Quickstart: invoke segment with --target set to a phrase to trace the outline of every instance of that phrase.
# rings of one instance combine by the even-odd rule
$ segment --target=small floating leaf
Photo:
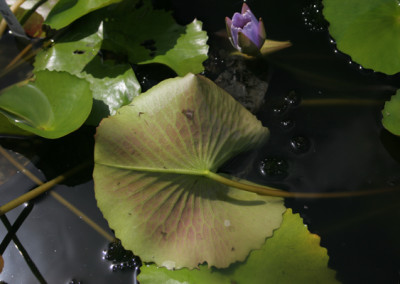
[[[400,90],[398,90],[395,95],[391,97],[390,101],[387,101],[382,112],[383,116],[382,122],[384,127],[389,131],[394,134],[399,136],[400,134]]]
[[[195,20],[186,27],[185,33],[180,36],[173,48],[172,48],[164,54],[157,55],[152,59],[146,61],[140,62],[140,64],[155,63],[161,63],[167,65],[176,72],[179,76],[183,76],[190,72],[193,73],[199,73],[203,71],[205,67],[201,64],[209,57],[207,56],[208,50],[207,40],[208,38],[206,32],[202,30],[202,22]]]
[[[17,84],[6,89],[0,94],[0,112],[6,116],[15,125],[25,130],[46,138],[58,138],[74,131],[81,126],[88,116],[90,112],[92,104],[92,95],[87,81],[65,72],[40,71],[36,73],[36,76],[33,82],[29,82],[22,85]]]
[[[165,64],[176,72],[179,76],[183,76],[190,72],[193,73],[198,73],[204,70],[202,63],[207,59],[208,46],[206,43],[208,38],[206,32],[202,30],[202,22],[195,20],[185,27],[177,24],[170,13],[163,10],[153,9],[150,1],[145,0],[140,8],[137,8],[129,2],[124,2],[112,9],[107,15],[107,20],[104,24],[104,40],[102,48],[111,51],[120,55],[127,55],[130,62],[136,64],[159,63]]]
[[[224,91],[206,78],[189,74],[185,77],[165,80],[145,93],[135,98],[131,104],[120,109],[115,116],[104,119],[98,128],[96,136],[94,177],[96,198],[99,207],[125,248],[131,250],[145,261],[169,268],[194,267],[206,261],[209,266],[226,267],[235,261],[244,260],[250,251],[261,247],[265,240],[279,226],[285,209],[281,198],[266,197],[229,187],[207,178],[207,172],[216,170],[225,162],[240,152],[249,150],[263,143],[269,135],[268,130],[249,112]]]
[[[35,71],[43,70],[60,71],[65,71],[84,79],[90,82],[94,101],[92,112],[87,123],[93,125],[97,125],[101,119],[111,114],[113,115],[118,108],[131,102],[134,96],[140,94],[140,86],[132,69],[129,64],[116,64],[112,61],[103,60],[98,56],[103,38],[103,25],[101,21],[89,21],[93,17],[88,17],[75,23],[71,29],[70,33],[63,37],[51,47],[40,52],[36,58],[35,63]]]
[[[208,283],[229,284],[233,283],[242,284],[250,283],[254,284],[277,283],[339,283],[335,278],[335,271],[328,268],[328,262],[329,258],[326,249],[320,246],[320,237],[310,233],[304,225],[300,216],[292,213],[290,208],[285,213],[281,227],[275,231],[273,236],[267,240],[260,250],[252,251],[245,262],[232,264],[228,269],[208,269],[205,265],[201,265],[200,270],[192,270],[184,269],[172,271],[164,268],[159,268],[153,264],[142,266],[139,278],[140,283],[144,284],[159,283],[178,283],[197,284]]]
[[[400,8],[399,0],[323,0],[324,9],[323,14],[330,23],[329,30],[336,42],[338,49],[351,56],[354,61],[360,64],[365,68],[368,68],[391,75],[400,72]]]
[[[65,71],[75,75],[81,72],[87,64],[93,60],[100,50],[103,38],[103,25],[101,21],[92,21],[90,17],[88,20],[81,20],[71,26],[68,33],[62,36],[50,47],[39,52],[35,59],[35,71],[45,70],[46,69],[52,71]]]

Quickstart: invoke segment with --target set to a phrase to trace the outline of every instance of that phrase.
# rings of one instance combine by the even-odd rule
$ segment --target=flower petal
[[[235,13],[232,18],[233,27],[234,26],[238,28],[243,28],[247,23],[251,21],[251,18],[248,17],[248,15],[244,15],[237,13]]]
[[[261,42],[258,29],[258,22],[256,26],[255,23],[251,22],[250,22],[242,29],[242,33],[247,37],[259,48],[262,46]]]
[[[232,20],[228,17],[225,17],[226,28],[227,30],[228,36],[231,40],[232,36],[231,29],[232,24]]]
[[[259,47],[251,40],[245,35],[241,32],[239,32],[238,35],[238,46],[240,47],[239,51],[246,54],[250,55],[255,56],[259,55],[260,53]]]

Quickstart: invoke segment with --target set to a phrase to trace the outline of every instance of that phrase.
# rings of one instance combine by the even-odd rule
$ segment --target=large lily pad
[[[144,261],[152,262],[170,269],[184,267],[193,268],[206,261],[209,266],[226,267],[232,262],[244,260],[250,251],[261,247],[265,240],[280,224],[285,209],[281,198],[266,197],[228,187],[208,178],[210,171],[214,172],[226,161],[240,152],[251,149],[265,142],[269,134],[268,130],[249,112],[224,91],[206,78],[189,74],[185,77],[166,80],[134,99],[132,103],[120,109],[115,116],[104,119],[98,128],[96,136],[94,177],[96,198],[99,207],[125,248],[130,249]]]
[[[393,95],[389,102],[388,100],[385,104],[384,108],[382,112],[383,116],[382,122],[384,127],[389,131],[396,135],[400,136],[400,90],[398,90],[394,96]]]
[[[60,0],[53,8],[46,19],[45,24],[49,25],[52,29],[60,29],[65,27],[81,17],[93,11],[121,1],[121,0],[65,0]]]
[[[172,271],[164,268],[160,268],[153,264],[146,264],[141,267],[141,273],[138,277],[141,284],[162,283],[177,283],[197,284],[208,283],[229,284],[233,283],[242,284],[250,283],[254,284],[277,283],[319,283],[323,284],[332,283],[339,283],[335,278],[335,271],[328,268],[328,259],[327,250],[319,245],[321,239],[316,235],[310,233],[304,225],[300,216],[292,213],[290,208],[285,213],[281,227],[275,231],[273,237],[268,239],[260,250],[252,251],[246,261],[241,263],[236,263],[225,269],[209,269],[203,264],[199,270],[192,270],[184,269]]]
[[[368,68],[388,74],[394,74],[400,71],[400,8],[398,0],[323,0],[324,9],[323,14],[330,23],[329,30],[336,42],[339,50],[350,55],[354,61],[360,64],[365,68]]]
[[[84,80],[65,72],[38,71],[33,82],[25,82],[25,84],[18,84],[4,90],[0,95],[0,112],[6,116],[15,125],[25,130],[46,138],[58,138],[74,131],[81,126],[88,116],[90,112],[92,104],[92,96],[88,82]]]

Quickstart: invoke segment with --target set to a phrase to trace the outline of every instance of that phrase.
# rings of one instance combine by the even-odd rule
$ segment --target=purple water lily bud
[[[251,11],[246,3],[243,3],[242,9],[240,14],[236,13],[233,15],[232,20],[228,17],[225,18],[228,35],[231,42],[234,47],[241,52],[252,55],[258,54],[260,49],[265,42],[266,36],[264,25],[262,19],[257,20],[253,13]]]

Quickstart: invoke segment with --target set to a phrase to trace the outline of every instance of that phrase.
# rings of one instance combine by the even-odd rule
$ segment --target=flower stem
[[[226,185],[239,189],[263,195],[280,197],[289,198],[338,198],[345,197],[364,196],[378,194],[395,191],[397,189],[393,188],[379,189],[358,191],[344,192],[326,192],[322,193],[302,192],[289,192],[270,187],[255,184],[251,184],[245,183],[240,182],[226,178],[218,174],[212,172],[208,172],[206,176],[211,179]]]
[[[328,99],[305,99],[301,102],[301,106],[310,106],[308,107],[317,106],[368,106],[381,105],[385,101],[384,100],[362,99],[332,99],[326,98]]]

